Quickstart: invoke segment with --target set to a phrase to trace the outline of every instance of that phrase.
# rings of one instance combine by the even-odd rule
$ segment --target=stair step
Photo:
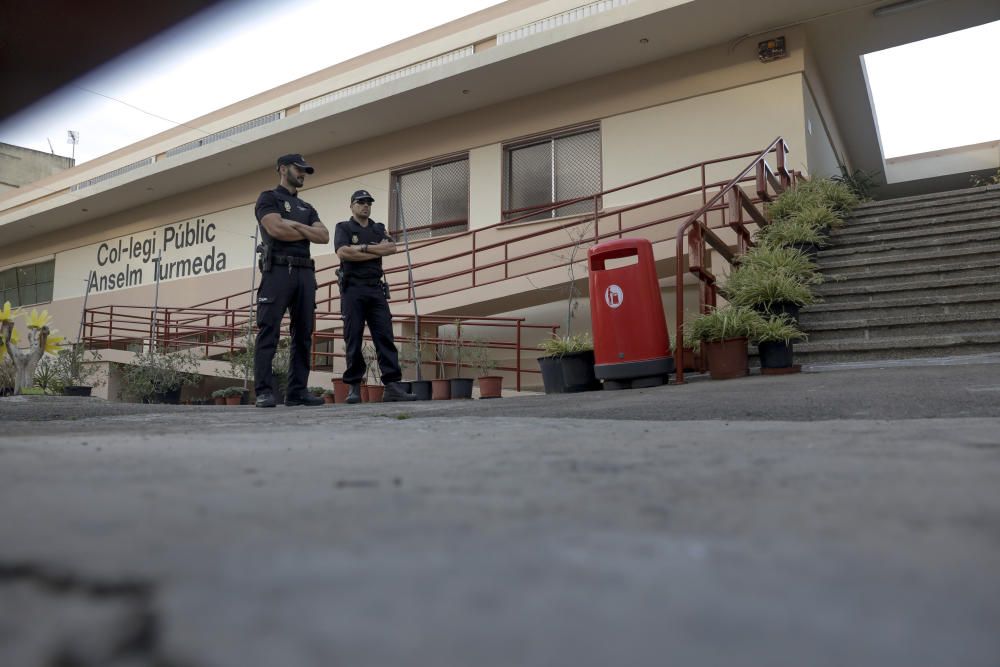
[[[832,230],[830,238],[833,242],[853,240],[857,236],[877,235],[894,232],[919,231],[950,229],[970,224],[1000,224],[1000,205],[975,211],[956,212],[945,215],[911,217],[895,220],[864,222],[850,217],[843,226]]]
[[[1000,290],[983,290],[979,289],[962,294],[941,294],[929,295],[922,293],[918,295],[901,296],[876,300],[869,298],[858,299],[856,294],[853,300],[844,299],[833,303],[827,302],[811,305],[801,310],[800,321],[804,328],[817,323],[845,319],[875,319],[898,316],[916,312],[923,313],[960,313],[975,312],[985,309],[1000,309]]]
[[[989,186],[980,186],[957,190],[884,200],[879,200],[860,204],[853,209],[854,214],[864,215],[894,210],[918,209],[925,206],[932,206],[944,203],[960,203],[964,201],[973,201],[1000,196],[1000,185],[991,185]]]
[[[835,272],[839,275],[847,275],[857,273],[874,273],[885,268],[903,265],[909,265],[918,270],[913,273],[920,273],[919,268],[928,262],[932,262],[936,265],[951,265],[990,259],[1000,260],[1000,243],[984,243],[972,248],[934,248],[917,251],[912,250],[886,254],[881,256],[856,256],[845,259],[818,259],[817,264],[822,272]]]
[[[942,335],[898,337],[863,341],[833,341],[798,343],[793,346],[797,363],[817,363],[888,359],[900,359],[993,353],[1000,351],[1000,332],[961,332]]]
[[[921,278],[908,274],[909,280],[904,279],[894,282],[851,280],[828,282],[816,287],[815,292],[825,301],[824,305],[867,298],[874,302],[901,297],[910,294],[952,296],[958,298],[965,294],[978,292],[979,288],[990,289],[1000,286],[1000,273],[988,266],[986,275],[974,273],[967,276],[952,276],[945,274],[927,278]]]
[[[802,327],[809,334],[811,342],[820,342],[826,340],[873,340],[887,338],[948,334],[957,330],[969,333],[976,332],[993,332],[1000,333],[1000,310],[986,308],[963,313],[931,313],[915,311],[901,315],[881,317],[869,319],[845,319],[815,322],[808,320],[802,321]]]
[[[847,242],[839,242],[833,247],[820,251],[817,258],[820,261],[827,259],[864,254],[868,256],[900,250],[923,250],[929,247],[941,248],[978,247],[985,243],[1000,243],[1000,220],[995,224],[965,225],[962,229],[923,231],[916,233],[895,233],[883,235],[862,236]]]

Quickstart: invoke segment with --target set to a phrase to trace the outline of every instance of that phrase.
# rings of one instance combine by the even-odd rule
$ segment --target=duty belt
[[[310,258],[284,255],[275,255],[271,257],[272,264],[300,267],[314,268],[315,264],[314,260]]]

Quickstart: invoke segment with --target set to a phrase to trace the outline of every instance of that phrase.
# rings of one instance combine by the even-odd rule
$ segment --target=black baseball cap
[[[278,158],[276,164],[276,169],[283,165],[294,165],[309,174],[314,174],[314,168],[307,163],[301,154],[287,154]]]
[[[357,190],[352,194],[351,199],[352,204],[360,200],[368,199],[374,202],[374,198],[372,196],[368,191],[364,190]]]

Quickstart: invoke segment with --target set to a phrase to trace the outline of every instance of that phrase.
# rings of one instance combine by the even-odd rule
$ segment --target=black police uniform
[[[383,287],[382,257],[361,262],[343,261],[341,265],[343,272],[343,285],[341,291],[341,310],[344,323],[344,333],[347,361],[347,367],[342,380],[347,384],[357,384],[364,381],[366,366],[362,353],[362,340],[366,322],[376,349],[381,378],[384,384],[399,382],[402,377],[392,331],[391,314]],[[366,226],[359,224],[353,217],[336,225],[334,237],[335,248],[362,244],[375,245],[386,238],[392,241],[383,224],[369,220]]]
[[[270,238],[264,227],[260,225],[263,242],[270,245],[270,269],[262,272],[261,283],[257,293],[257,332],[254,364],[256,393],[273,392],[275,387],[271,363],[278,343],[282,318],[287,309],[290,315],[290,362],[286,398],[306,395],[315,315],[316,280],[313,261],[310,257],[310,240],[282,241]],[[255,212],[258,223],[266,214],[275,213],[286,219],[309,225],[319,221],[318,213],[313,207],[282,186],[261,193],[256,204]]]

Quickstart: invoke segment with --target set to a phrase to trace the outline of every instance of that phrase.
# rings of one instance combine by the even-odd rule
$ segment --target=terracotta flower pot
[[[345,403],[349,390],[349,386],[341,379],[333,379],[334,403]]]
[[[360,387],[360,391],[361,395],[362,403],[366,403],[370,402],[369,391],[370,385],[362,383]]]
[[[478,378],[481,399],[494,398],[500,398],[502,395],[503,376],[483,376]]]
[[[236,395],[234,396],[229,396],[225,397],[225,404],[230,406],[237,405],[241,405],[242,395]]]
[[[730,379],[749,375],[749,360],[747,348],[748,342],[747,338],[742,337],[706,343],[705,345],[709,371],[711,379]]]
[[[323,398],[325,404],[334,404],[335,400],[335,399],[334,395],[330,394],[325,394],[324,393]]]
[[[214,404],[217,405],[226,405],[227,401],[226,397],[214,397]]]
[[[367,389],[367,396],[366,401],[375,403],[378,402],[382,402],[384,391],[384,386],[382,385],[370,384],[372,385],[364,385]]]
[[[451,394],[451,384],[450,379],[434,379],[432,382],[432,400],[450,400]]]

